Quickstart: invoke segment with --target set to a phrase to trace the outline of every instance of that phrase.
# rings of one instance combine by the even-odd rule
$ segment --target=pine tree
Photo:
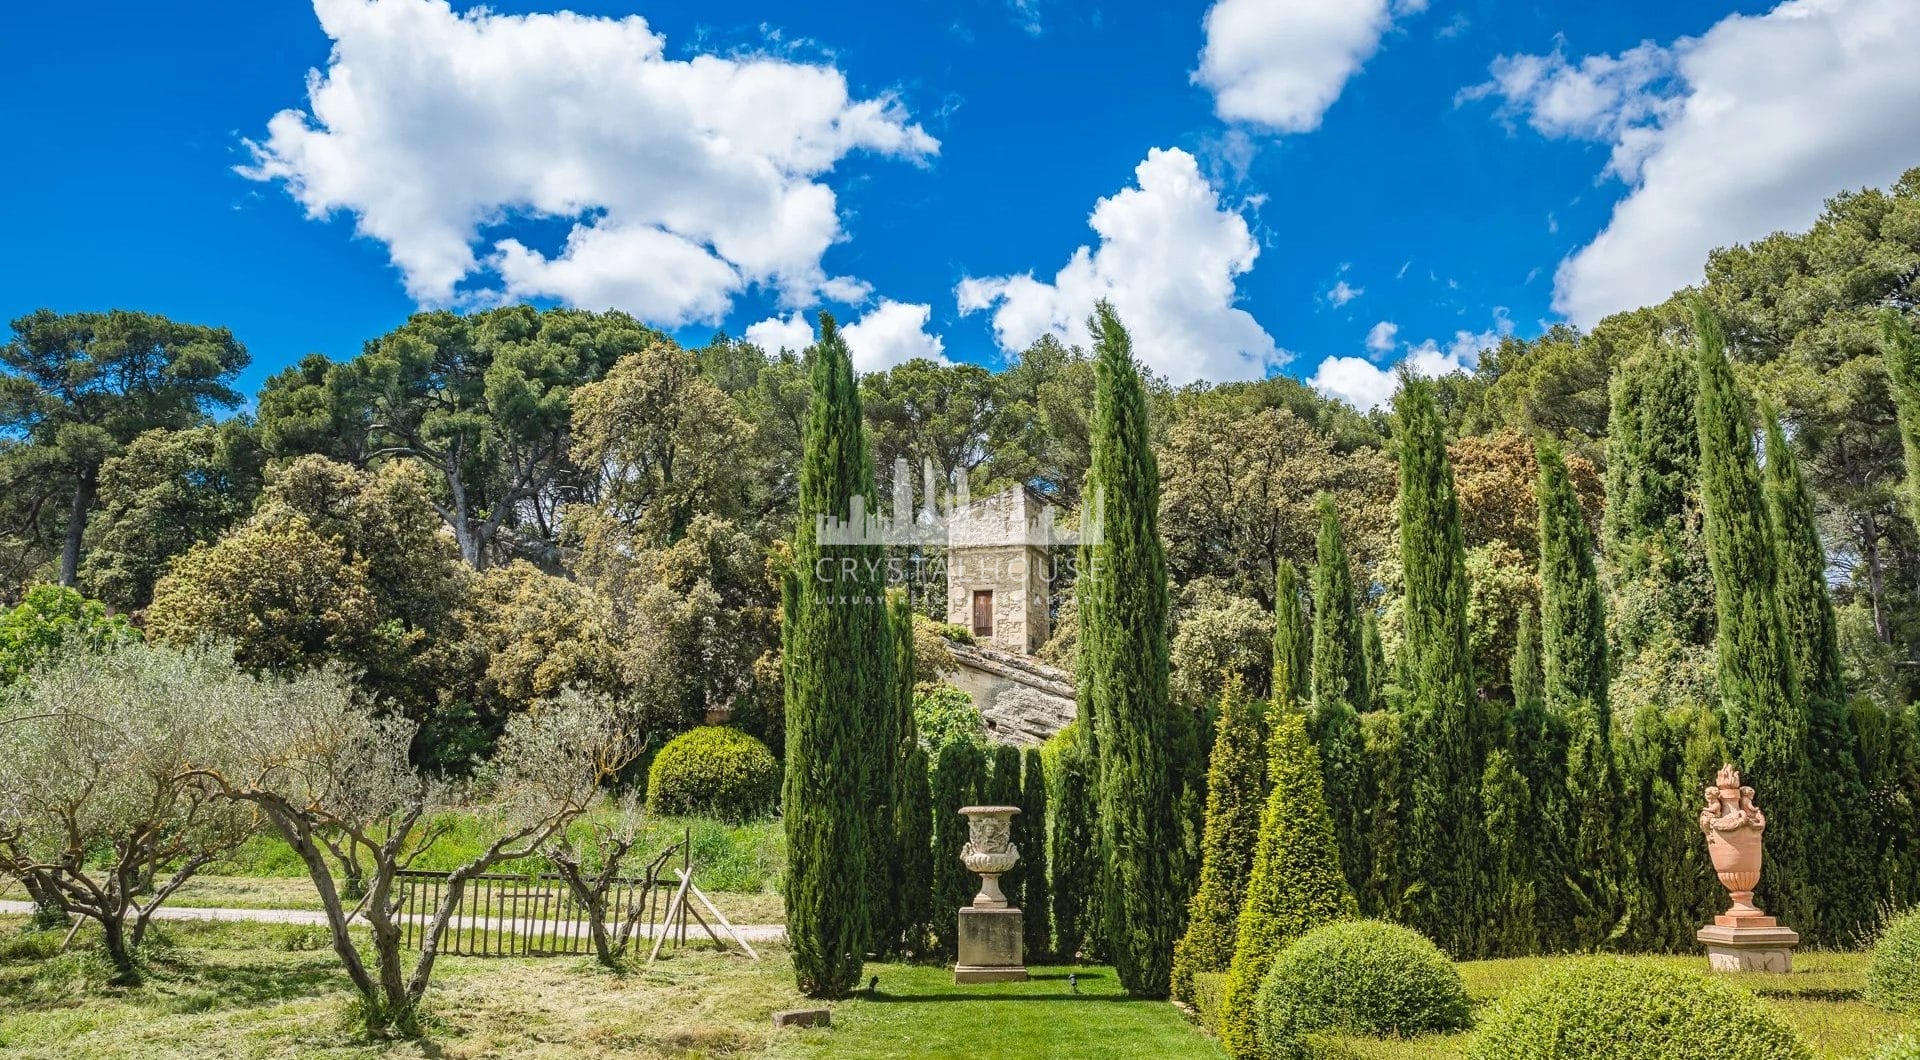
[[[1399,462],[1399,527],[1405,585],[1404,634],[1401,665],[1406,684],[1401,693],[1407,718],[1408,797],[1401,838],[1405,879],[1422,885],[1409,896],[1405,912],[1412,925],[1459,958],[1483,953],[1485,880],[1479,796],[1487,744],[1484,724],[1469,686],[1472,664],[1467,640],[1465,554],[1458,505],[1445,445],[1444,428],[1429,381],[1404,374],[1395,404],[1395,437]]]
[[[1017,746],[999,744],[991,749],[988,785],[982,796],[984,805],[1022,806],[1022,754]],[[1028,833],[1032,823],[1024,811],[1013,816],[1009,831],[1009,840],[1024,854],[1012,869],[1000,878],[1003,893],[1016,903],[1023,890],[1029,864],[1024,855],[1031,843]]]
[[[1886,348],[1885,358],[1903,449],[1907,474],[1905,491],[1905,500],[1910,520],[1920,525],[1920,341],[1911,325],[1898,309],[1888,308],[1883,314]]]
[[[1180,807],[1188,766],[1178,758],[1188,739],[1187,721],[1171,703],[1168,684],[1167,571],[1157,526],[1159,477],[1149,432],[1145,394],[1126,332],[1108,304],[1102,303],[1088,324],[1096,338],[1094,414],[1090,429],[1091,460],[1087,483],[1104,505],[1103,542],[1088,547],[1079,582],[1080,662],[1076,672],[1090,707],[1098,782],[1097,825],[1102,856],[1105,939],[1120,982],[1131,995],[1166,997],[1173,949],[1183,926],[1188,880]]]
[[[1271,702],[1283,709],[1296,709],[1305,705],[1311,694],[1310,658],[1311,652],[1311,629],[1302,607],[1300,577],[1292,562],[1283,558],[1276,563],[1273,657],[1272,661]]]
[[[1536,490],[1539,519],[1543,685],[1548,711],[1566,722],[1569,737],[1565,775],[1571,832],[1570,868],[1577,886],[1574,937],[1588,946],[1610,938],[1624,913],[1622,893],[1624,866],[1618,843],[1618,794],[1612,753],[1605,615],[1591,534],[1558,447],[1545,439],[1537,446],[1540,469]]]
[[[1262,718],[1237,675],[1230,678],[1223,694],[1209,766],[1200,881],[1189,907],[1187,929],[1176,949],[1172,977],[1172,993],[1178,999],[1191,1001],[1194,973],[1225,971],[1233,953],[1239,912],[1243,903],[1267,791],[1267,762]]]
[[[1817,530],[1814,507],[1794,453],[1775,414],[1765,416],[1764,488],[1771,513],[1779,562],[1780,600],[1798,681],[1798,695],[1807,712],[1810,816],[1807,835],[1808,883],[1816,897],[1819,920],[1801,927],[1812,945],[1848,945],[1872,934],[1878,922],[1877,896],[1858,884],[1878,870],[1869,846],[1872,824],[1867,814],[1868,793],[1861,779],[1850,710],[1847,705],[1834,612],[1826,580],[1827,560]]]
[[[1097,939],[1089,938],[1089,929],[1097,924],[1098,886],[1097,831],[1094,824],[1095,768],[1079,723],[1074,723],[1050,740],[1045,747],[1049,808],[1049,859],[1051,871],[1052,922],[1055,934],[1054,950],[1063,960],[1100,949]]]
[[[933,929],[940,951],[950,959],[957,953],[958,909],[972,903],[980,882],[961,862],[961,851],[968,839],[968,822],[959,812],[962,807],[979,804],[987,785],[987,758],[979,746],[965,740],[948,743],[939,749],[932,778],[933,821],[932,826]]]
[[[1368,704],[1362,625],[1356,608],[1351,570],[1332,496],[1324,492],[1319,497],[1320,523],[1314,581],[1311,675],[1312,710],[1310,727],[1318,745],[1324,774],[1326,796],[1334,820],[1345,876],[1357,892],[1369,874],[1364,837],[1367,787],[1359,714]]]
[[[1301,715],[1276,710],[1269,739],[1269,776],[1271,787],[1262,815],[1246,896],[1238,917],[1221,1021],[1222,1038],[1229,1054],[1238,1060],[1264,1056],[1254,1020],[1254,1000],[1272,962],[1289,941],[1324,923],[1357,915],[1357,905],[1342,873],[1332,823],[1322,790],[1322,772]]]
[[[894,697],[896,743],[892,829],[891,883],[893,900],[891,922],[877,940],[876,949],[885,956],[904,951],[923,953],[932,918],[932,807],[928,757],[920,744],[915,720],[913,688],[915,670],[913,612],[908,595],[898,590],[889,592],[890,614],[895,647]]]
[[[1025,822],[1020,849],[1025,868],[1024,883],[1018,902],[1024,913],[1023,927],[1029,960],[1051,953],[1048,841],[1050,826],[1047,776],[1042,753],[1038,747],[1028,747],[1024,753],[1022,815],[1017,819]]]
[[[1769,820],[1762,883],[1771,911],[1789,923],[1813,923],[1813,897],[1807,890],[1805,850],[1809,835],[1807,718],[1799,699],[1787,629],[1780,605],[1777,554],[1755,455],[1747,407],[1735,383],[1718,319],[1702,304],[1696,306],[1699,385],[1697,407],[1708,554],[1715,587],[1720,696],[1727,739],[1746,780],[1756,788]]]
[[[812,394],[805,430],[793,564],[783,586],[783,651],[786,747],[783,817],[789,861],[784,889],[792,954],[799,990],[812,997],[844,997],[856,986],[877,919],[871,862],[878,840],[890,833],[895,726],[894,643],[885,597],[885,564],[868,562],[877,547],[823,544],[817,537],[816,515],[844,513],[857,497],[871,510],[875,494],[873,466],[865,438],[859,393],[846,346],[831,316],[823,313],[811,378]]]

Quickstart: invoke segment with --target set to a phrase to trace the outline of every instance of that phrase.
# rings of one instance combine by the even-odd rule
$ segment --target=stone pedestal
[[[1017,908],[995,908],[963,907],[958,912],[958,962],[954,968],[955,982],[959,984],[1010,981],[1025,981],[1028,977],[1024,964],[1023,912]]]
[[[1710,966],[1715,972],[1790,972],[1793,952],[1800,938],[1794,929],[1779,926],[1774,917],[1763,915],[1721,915],[1715,917],[1715,923],[1699,929],[1695,937],[1707,947]]]

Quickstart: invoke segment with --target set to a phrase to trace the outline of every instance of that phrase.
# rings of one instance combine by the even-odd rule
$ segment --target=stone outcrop
[[[1027,656],[981,647],[955,643],[950,646],[959,669],[946,680],[970,694],[983,717],[988,738],[994,742],[1026,746],[1042,743],[1074,721],[1076,712],[1072,679],[1068,673]]]

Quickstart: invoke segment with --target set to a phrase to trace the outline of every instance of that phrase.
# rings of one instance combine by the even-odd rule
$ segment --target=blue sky
[[[1177,380],[1293,373],[1364,405],[1384,398],[1397,360],[1431,372],[1467,364],[1490,339],[1642,304],[1696,277],[1707,247],[1808,224],[1835,189],[1888,182],[1920,159],[1920,76],[1910,58],[1920,16],[1908,0],[1566,4],[1460,0],[1220,0],[1219,4],[972,0],[944,4],[577,1],[557,20],[558,0],[474,7],[426,0],[319,0],[318,4],[36,4],[14,13],[1,43],[0,132],[13,158],[0,172],[0,285],[6,312],[131,307],[232,327],[255,355],[245,389],[309,350],[345,358],[421,305],[478,306],[509,298],[628,308],[696,343],[719,328],[772,343],[793,335],[793,314],[827,308],[852,325],[863,369],[924,353],[994,365],[1043,330],[1072,334],[1093,296],[1114,299],[1149,365]]]

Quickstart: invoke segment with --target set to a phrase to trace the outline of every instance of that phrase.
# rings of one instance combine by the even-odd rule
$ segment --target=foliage
[[[1403,379],[1395,404],[1395,438],[1400,464],[1400,542],[1405,585],[1405,636],[1401,650],[1409,752],[1408,797],[1401,827],[1405,879],[1421,884],[1409,897],[1406,920],[1452,953],[1467,955],[1482,952],[1482,835],[1478,798],[1487,740],[1481,713],[1469,686],[1471,670],[1466,625],[1467,586],[1459,510],[1431,385],[1411,376]]]
[[[888,596],[893,663],[889,705],[894,714],[893,783],[879,826],[889,848],[886,856],[876,860],[878,895],[882,898],[876,933],[876,951],[884,955],[905,951],[923,953],[930,930],[932,890],[930,760],[920,741],[915,713],[916,662],[923,639],[919,620],[906,593],[895,589]]]
[[[974,879],[959,858],[968,837],[967,820],[958,812],[962,807],[979,804],[987,784],[987,758],[981,746],[968,742],[952,742],[941,747],[935,759],[932,780],[932,926],[940,951],[949,958],[957,952],[957,909],[970,904],[976,889]]]
[[[1920,911],[1909,911],[1890,922],[1873,947],[1867,978],[1866,996],[1869,1001],[1884,1008],[1909,1015],[1920,1015]]]
[[[610,605],[584,584],[544,573],[524,560],[492,567],[469,579],[470,589],[457,614],[464,635],[459,647],[471,660],[468,672],[472,674],[470,701],[485,719],[504,719],[570,687],[587,688],[611,694],[621,690],[615,667],[617,656]]]
[[[1243,905],[1266,800],[1267,769],[1263,719],[1259,709],[1237,680],[1229,680],[1221,701],[1209,765],[1200,878],[1189,907],[1186,930],[1175,950],[1170,993],[1179,1000],[1192,1001],[1195,974],[1224,971],[1232,959],[1240,909]]]
[[[1366,878],[1365,822],[1368,785],[1358,713],[1371,705],[1361,623],[1356,607],[1352,577],[1336,509],[1330,497],[1322,494],[1316,566],[1314,575],[1310,729],[1319,747],[1327,797],[1340,847],[1342,866],[1350,885],[1357,890]]]
[[[1109,305],[1101,303],[1088,325],[1096,336],[1095,365],[1096,392],[1088,488],[1104,498],[1104,542],[1082,547],[1081,569],[1092,573],[1079,579],[1080,664],[1075,668],[1098,770],[1096,822],[1103,865],[1103,902],[1109,954],[1126,989],[1137,996],[1164,997],[1168,992],[1173,949],[1181,930],[1187,891],[1186,852],[1178,807],[1189,763],[1181,760],[1190,743],[1187,718],[1168,701],[1167,568],[1157,527],[1159,475],[1148,433],[1147,404],[1128,336]]]
[[[1595,957],[1569,961],[1503,999],[1485,1020],[1470,1053],[1472,1057],[1503,1060],[1573,1056],[1601,1056],[1623,1060],[1659,1060],[1679,1056],[1709,1060],[1741,1060],[1746,1057],[1812,1058],[1812,1051],[1774,1011],[1745,991],[1698,974],[1626,962],[1617,958]]]
[[[1469,1002],[1460,974],[1432,942],[1404,927],[1372,919],[1317,927],[1289,945],[1274,962],[1259,992],[1256,1007],[1260,1037],[1271,1057],[1282,1058],[1315,1056],[1305,1036],[1321,1031],[1385,1038],[1456,1030],[1469,1025]]]
[[[1064,958],[1075,957],[1085,948],[1098,949],[1098,865],[1093,817],[1095,768],[1081,728],[1075,722],[1044,744],[1042,752],[1048,791],[1048,860],[1051,871],[1051,919],[1054,932],[1054,952]]]
[[[786,735],[783,817],[788,835],[787,913],[797,982],[809,997],[843,997],[856,987],[875,924],[870,858],[879,807],[892,801],[896,724],[893,682],[894,644],[885,593],[885,564],[868,563],[875,546],[826,545],[818,540],[816,516],[843,513],[858,496],[874,511],[874,475],[849,353],[832,317],[823,312],[812,375],[813,397],[808,414],[793,562],[784,585],[783,653]]]
[[[1322,771],[1300,715],[1277,710],[1271,721],[1268,750],[1271,787],[1263,812],[1245,899],[1239,914],[1222,1018],[1222,1037],[1229,1053],[1236,1058],[1264,1056],[1256,1015],[1256,998],[1272,962],[1292,940],[1325,923],[1356,916],[1358,907],[1341,871],[1336,840],[1322,790]]]
[[[30,587],[21,603],[0,616],[0,687],[12,684],[64,653],[88,654],[140,639],[140,633],[121,616],[109,614],[102,602],[89,600],[70,588],[43,584]]]
[[[1777,549],[1755,457],[1745,400],[1738,390],[1724,352],[1725,341],[1716,317],[1702,305],[1697,311],[1699,389],[1697,402],[1707,546],[1715,589],[1720,689],[1727,739],[1745,780],[1762,793],[1769,822],[1762,884],[1764,905],[1790,923],[1811,923],[1815,915],[1806,859],[1812,835],[1809,797],[1808,720],[1795,683],[1788,629],[1780,605]]]
[[[1708,707],[1684,704],[1670,707],[1647,705],[1622,718],[1622,738],[1617,742],[1621,810],[1619,837],[1635,877],[1626,892],[1626,929],[1616,944],[1622,949],[1645,952],[1695,952],[1695,931],[1726,906],[1726,893],[1714,875],[1697,823],[1701,791],[1726,759],[1728,750],[1714,712]],[[1575,940],[1573,944],[1595,945],[1601,940]]]
[[[1023,887],[1017,902],[1024,912],[1023,926],[1026,951],[1030,960],[1047,956],[1052,953],[1051,906],[1048,848],[1052,825],[1048,796],[1049,786],[1044,755],[1039,747],[1027,747],[1023,754],[1023,789],[1019,804],[1024,810],[1019,820],[1024,822],[1020,849],[1024,866]]]
[[[990,766],[986,788],[982,794],[982,805],[1022,806],[1021,748],[1005,744],[994,744],[990,751]],[[1022,893],[1030,865],[1024,855],[1013,869],[1001,876],[1002,891],[1012,900]],[[1029,831],[1036,825],[1023,813],[1015,815],[1010,822],[1009,837],[1018,850],[1025,852],[1030,844]],[[1037,823],[1044,835],[1044,820]]]
[[[1274,612],[1270,693],[1270,701],[1283,709],[1304,708],[1311,696],[1311,661],[1312,627],[1306,616],[1298,571],[1291,561],[1282,559],[1275,566]]]
[[[764,744],[739,730],[721,726],[695,728],[673,739],[655,754],[647,775],[647,807],[650,812],[663,815],[708,814],[727,820],[742,820],[766,814],[775,807],[780,785],[779,764]]]
[[[951,743],[967,743],[982,748],[986,746],[984,720],[969,694],[951,684],[916,684],[914,691],[914,721],[921,745],[931,759],[937,760],[942,750]]]
[[[107,646],[96,652],[74,649],[9,689],[0,703],[0,872],[25,880],[35,897],[98,923],[118,980],[137,978],[136,957],[155,911],[200,869],[245,839],[257,824],[251,814],[211,801],[181,777],[189,763],[222,757],[229,746],[217,719],[251,701],[277,697],[280,688],[242,676],[220,655],[179,653],[134,642]]]
[[[1270,679],[1270,648],[1273,636],[1272,617],[1250,598],[1228,595],[1218,581],[1209,578],[1187,585],[1182,593],[1170,651],[1170,683],[1176,703],[1190,711],[1202,710],[1217,699],[1225,682],[1236,678],[1251,690],[1265,689]]]
[[[1911,518],[1920,523],[1920,339],[1916,338],[1914,329],[1897,310],[1889,308],[1883,312],[1882,322],[1885,334],[1885,359],[1891,394],[1895,407],[1905,468],[1905,502]]]

